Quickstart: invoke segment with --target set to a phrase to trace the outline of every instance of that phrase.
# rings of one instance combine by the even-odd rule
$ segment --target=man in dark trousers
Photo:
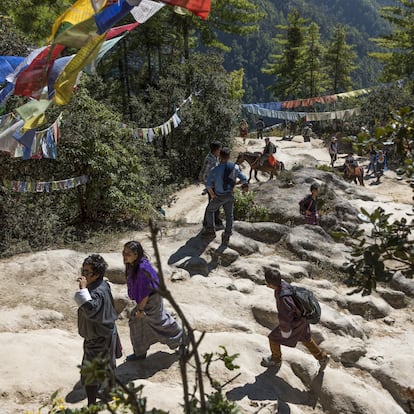
[[[312,338],[309,323],[302,315],[293,298],[290,285],[282,279],[279,270],[267,270],[265,273],[265,279],[267,287],[273,289],[278,315],[279,325],[268,335],[271,355],[262,359],[261,365],[267,367],[273,367],[276,371],[280,369],[282,362],[281,345],[292,347],[296,347],[297,343],[300,341],[319,362],[320,370],[324,370],[330,358],[328,354],[320,348]]]
[[[265,124],[262,118],[259,118],[257,122],[256,121],[257,139],[263,139],[263,131],[265,127]]]
[[[78,327],[79,335],[84,338],[82,367],[86,362],[91,362],[96,358],[100,358],[106,360],[109,370],[115,370],[115,358],[121,356],[121,352],[119,339],[116,328],[115,322],[118,317],[114,307],[114,304],[109,284],[103,280],[104,275],[108,266],[104,259],[99,254],[94,254],[89,256],[84,260],[81,272],[81,276],[77,279],[79,284],[79,289],[75,294],[74,298],[78,306]],[[89,383],[83,375],[81,379],[86,391],[89,406],[96,403],[99,388],[101,384],[96,381]]]
[[[206,157],[204,161],[203,165],[199,174],[199,181],[204,183],[206,186],[207,179],[209,174],[211,170],[219,164],[219,156],[222,146],[221,142],[217,141],[210,142],[210,152]],[[220,208],[215,213],[215,226],[217,230],[225,229],[224,228],[223,222],[220,216]],[[210,194],[211,193],[207,192],[208,198],[208,202],[210,202],[211,198]],[[203,227],[206,227],[206,221],[205,216],[203,222]]]
[[[240,170],[238,165],[229,161],[230,155],[230,149],[225,147],[220,150],[220,164],[211,170],[207,179],[206,188],[210,195],[211,199],[206,209],[205,215],[206,221],[206,225],[201,235],[206,238],[215,237],[215,230],[214,221],[215,213],[222,205],[224,210],[226,221],[225,230],[222,236],[222,240],[223,244],[227,244],[232,233],[232,229],[234,217],[233,213],[234,209],[234,187],[238,178],[243,184],[247,184],[247,178]]]

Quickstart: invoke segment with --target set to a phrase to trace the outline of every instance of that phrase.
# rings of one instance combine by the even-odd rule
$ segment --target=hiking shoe
[[[325,354],[325,356],[320,360],[319,361],[320,369],[318,370],[323,371],[325,369],[330,359],[330,355],[329,354]]]
[[[223,244],[227,245],[229,241],[230,237],[231,236],[225,233],[222,233],[222,244]]]
[[[282,361],[279,361],[277,362],[272,359],[272,356],[267,356],[269,357],[263,357],[261,361],[261,366],[268,368],[272,368],[276,370],[277,371],[279,371],[280,367],[281,367]]]
[[[142,360],[146,359],[147,354],[145,353],[143,354],[138,355],[134,354],[131,354],[126,357],[126,361],[135,361]]]

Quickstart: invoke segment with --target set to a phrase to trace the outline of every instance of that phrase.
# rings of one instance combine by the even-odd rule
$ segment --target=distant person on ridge
[[[282,363],[281,345],[292,347],[296,347],[297,342],[301,342],[319,362],[321,372],[325,369],[330,357],[327,353],[320,349],[316,342],[312,338],[309,323],[302,315],[295,302],[292,296],[291,287],[288,283],[281,279],[280,271],[276,270],[267,270],[265,273],[265,279],[267,287],[273,289],[278,315],[279,325],[268,335],[271,355],[262,359],[261,365],[266,367],[275,369],[277,372],[280,368]]]
[[[263,139],[263,131],[265,127],[265,124],[262,118],[259,118],[257,122],[256,123],[257,139]]]
[[[334,165],[334,164],[337,159],[338,149],[337,139],[335,136],[331,138],[331,141],[329,145],[329,152],[331,160],[331,166],[333,169]]]

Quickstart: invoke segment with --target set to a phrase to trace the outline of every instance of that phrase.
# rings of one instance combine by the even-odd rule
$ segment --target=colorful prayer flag
[[[95,21],[98,28],[97,34],[103,34],[113,26],[130,12],[134,6],[130,4],[127,0],[119,0],[119,1],[103,9],[102,11],[95,15]]]
[[[91,63],[96,57],[105,39],[105,35],[97,36],[89,41],[64,68],[55,83],[55,95],[54,100],[59,105],[64,105],[68,103],[72,94],[78,75],[84,67]]]
[[[55,59],[60,55],[64,48],[64,45],[49,45],[38,54],[27,67],[18,74],[15,82],[14,95],[21,96],[25,96],[39,98],[45,85],[46,85],[49,73]]]
[[[134,7],[131,11],[131,13],[135,20],[141,24],[145,22],[162,8],[166,5],[163,3],[150,0],[142,0],[138,6]]]
[[[63,23],[74,25],[86,20],[93,16],[96,12],[95,8],[100,9],[106,5],[106,1],[80,0],[78,0],[68,9],[54,22],[49,40],[52,41],[55,37],[61,27]]]
[[[211,0],[160,0],[164,3],[169,5],[182,7],[190,11],[201,18],[205,20],[208,16],[210,12],[211,6]]]

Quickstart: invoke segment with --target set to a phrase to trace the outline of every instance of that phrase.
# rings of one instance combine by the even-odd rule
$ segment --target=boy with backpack
[[[320,372],[324,370],[330,358],[328,354],[320,348],[312,338],[309,324],[311,319],[307,319],[303,309],[298,308],[300,304],[298,299],[316,301],[310,291],[302,288],[302,292],[308,293],[306,294],[296,295],[293,287],[282,279],[279,271],[275,270],[266,270],[265,277],[267,287],[273,289],[278,313],[279,325],[268,335],[271,355],[262,359],[261,366],[274,368],[277,372],[280,368],[282,363],[281,345],[292,347],[296,347],[297,342],[301,342],[319,362],[320,368]],[[314,321],[319,320],[320,314],[320,309],[318,304],[315,315],[313,315]]]

